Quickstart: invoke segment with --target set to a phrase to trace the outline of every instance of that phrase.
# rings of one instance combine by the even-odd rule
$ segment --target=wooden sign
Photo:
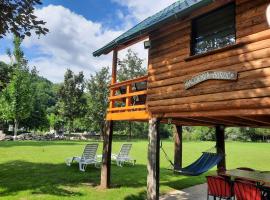
[[[202,82],[209,80],[237,80],[237,72],[227,71],[207,71],[209,72],[204,72],[190,79],[185,81],[184,83],[185,89],[188,89]]]

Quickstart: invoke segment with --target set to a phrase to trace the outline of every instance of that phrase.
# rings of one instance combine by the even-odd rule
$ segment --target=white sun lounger
[[[72,158],[67,158],[66,161],[67,166],[71,166],[74,160],[75,161],[79,163],[79,170],[81,171],[85,171],[87,165],[94,164],[96,168],[97,167],[100,165],[100,161],[97,158],[96,153],[98,148],[98,144],[87,144],[85,147],[85,148],[81,157],[77,156],[71,157]]]
[[[112,154],[112,157],[111,155],[112,160],[115,160],[118,166],[123,167],[121,166],[125,163],[130,163],[134,165],[135,165],[136,161],[137,160],[132,159],[129,155],[132,145],[133,144],[123,144],[118,154]]]

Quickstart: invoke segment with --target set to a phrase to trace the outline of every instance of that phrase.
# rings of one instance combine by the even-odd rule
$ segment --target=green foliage
[[[86,121],[91,125],[91,130],[94,131],[103,133],[104,131],[105,123],[106,111],[108,107],[108,102],[109,88],[108,88],[110,81],[110,76],[108,67],[103,67],[100,71],[95,73],[95,75],[92,75],[87,83],[87,89],[88,95],[87,93],[88,104],[87,113],[87,117]]]
[[[3,118],[7,120],[17,120],[19,121],[25,119],[29,116],[32,109],[33,108],[32,103],[33,101],[32,96],[33,92],[29,86],[31,86],[31,77],[29,74],[28,70],[26,69],[15,68],[11,79],[10,82],[7,87],[3,90],[2,95],[1,109],[3,114]]]
[[[173,126],[175,125],[161,124],[160,123],[159,134],[160,132],[160,137],[163,138],[168,138],[173,136]]]
[[[61,132],[59,131],[63,128],[64,124],[64,120],[59,116],[61,115],[57,115],[53,113],[51,113],[47,115],[48,123],[49,121],[50,128],[56,131],[56,133]]]
[[[202,127],[199,126],[195,127],[183,127],[183,136],[184,140],[195,141],[215,141],[215,130],[214,128],[206,127]]]
[[[226,132],[227,138],[231,140],[242,141],[264,141],[268,139],[270,139],[270,129],[264,128],[251,128],[245,127],[237,128],[233,127],[235,128],[226,128]]]
[[[53,84],[49,81],[37,75],[36,69],[32,70],[32,78],[33,100],[33,109],[29,117],[23,121],[22,126],[27,127],[32,130],[48,130],[50,126],[49,127],[49,122],[47,116],[48,111],[53,107],[55,106],[56,102],[56,94],[53,90]]]
[[[81,72],[77,75],[74,74],[71,70],[67,70],[65,74],[64,81],[63,85],[60,86],[59,95],[59,99],[58,103],[59,111],[60,114],[63,118],[68,123],[68,127],[69,131],[73,131],[73,123],[76,118],[79,118],[84,116],[85,115],[86,107],[86,100],[84,92],[85,86],[84,76],[82,72]]]
[[[147,74],[146,68],[144,68],[142,67],[143,59],[141,59],[139,58],[137,53],[134,52],[130,49],[128,49],[128,51],[124,59],[118,61],[118,65],[117,78],[119,82],[136,78]]]
[[[41,0],[1,0],[0,3],[0,16],[1,14],[0,23],[0,39],[8,33],[12,33],[16,35],[18,37],[23,39],[26,36],[31,36],[31,30],[32,30],[38,35],[45,34],[49,31],[48,29],[44,27],[45,23],[44,21],[40,20],[35,16],[34,11],[36,5],[40,5],[41,4]]]
[[[10,81],[12,72],[12,70],[11,66],[1,61],[0,62],[0,93],[3,90]]]
[[[21,40],[15,36],[13,43],[14,47],[13,55],[16,61],[12,65],[12,75],[9,82],[6,87],[2,92],[1,97],[1,105],[0,109],[2,114],[2,118],[6,120],[10,120],[14,121],[15,128],[14,131],[16,137],[19,122],[20,122],[30,116],[30,114],[33,108],[33,98],[32,81],[32,77],[29,70],[27,66],[27,62],[21,49],[20,44],[21,46]]]

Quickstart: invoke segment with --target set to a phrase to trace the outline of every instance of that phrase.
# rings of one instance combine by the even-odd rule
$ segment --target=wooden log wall
[[[189,16],[183,19],[168,24],[154,31],[150,34],[151,46],[149,53],[147,105],[149,110],[153,116],[160,117],[186,117],[223,116],[270,115],[270,31],[266,16],[266,9],[269,4],[269,0],[236,0],[236,45],[221,51],[215,51],[211,54],[200,57],[190,57],[191,24],[192,19],[202,14],[224,5],[227,1],[218,1],[193,13]],[[226,81],[214,80],[206,81],[187,90],[184,87],[184,81],[189,79],[200,73],[211,70],[215,71],[238,71],[238,81]]]

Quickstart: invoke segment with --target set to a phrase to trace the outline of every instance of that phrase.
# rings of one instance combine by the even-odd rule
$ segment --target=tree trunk
[[[17,136],[17,134],[19,123],[17,119],[15,119],[14,122],[14,140],[16,140]]]

